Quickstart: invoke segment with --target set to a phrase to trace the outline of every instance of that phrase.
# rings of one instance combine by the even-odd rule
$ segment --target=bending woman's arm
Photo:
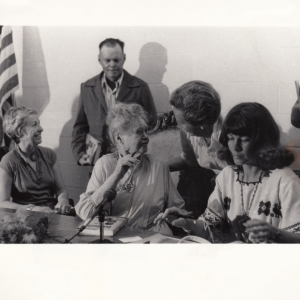
[[[183,170],[188,168],[188,166],[183,160],[180,156],[178,157],[177,157],[168,161],[167,164],[171,173],[172,172]]]
[[[209,240],[210,236],[209,230],[207,226],[205,226],[205,224],[203,220],[193,220],[182,217],[172,221],[172,225],[178,227],[180,227],[188,233],[192,235],[195,235],[203,238]],[[167,208],[163,214],[159,216],[158,217],[154,222],[155,224],[167,219],[168,219],[168,216],[172,215],[172,213],[178,214],[183,216],[185,215],[189,215],[190,213],[182,209],[180,209],[176,207],[170,207],[172,208]]]

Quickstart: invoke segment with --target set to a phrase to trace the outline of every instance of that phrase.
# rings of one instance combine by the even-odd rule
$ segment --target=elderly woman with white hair
[[[80,200],[75,208],[78,215],[85,220],[92,214],[96,206],[101,203],[105,191],[111,189],[117,189],[117,195],[115,199],[112,203],[111,211],[111,215],[118,216],[127,217],[129,226],[141,228],[172,235],[172,232],[166,222],[161,222],[158,226],[152,223],[159,213],[170,207],[174,206],[180,208],[184,208],[184,202],[175,187],[170,175],[169,169],[165,163],[152,155],[146,154],[149,140],[147,134],[147,120],[146,113],[140,105],[136,104],[129,104],[119,103],[110,108],[106,122],[108,126],[111,141],[116,148],[116,152],[101,157],[96,163],[85,193],[80,196]]]
[[[55,152],[51,149],[39,146],[42,141],[42,127],[36,110],[23,107],[11,107],[4,116],[3,125],[5,133],[16,143],[16,148],[5,155],[0,162],[0,207],[4,208],[21,209],[51,213],[54,208],[56,213],[69,214],[71,209],[66,188],[65,188],[57,161]]]

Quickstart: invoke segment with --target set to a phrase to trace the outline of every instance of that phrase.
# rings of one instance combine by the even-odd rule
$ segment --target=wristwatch
[[[34,204],[31,204],[27,206],[26,210],[31,211],[32,211],[35,206]]]

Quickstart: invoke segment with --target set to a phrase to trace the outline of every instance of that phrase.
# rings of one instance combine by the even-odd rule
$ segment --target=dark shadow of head
[[[160,44],[155,42],[149,42],[142,47],[140,51],[139,59],[140,63],[139,69],[135,75],[145,81],[149,84],[154,83],[161,83],[165,72],[167,71],[166,66],[168,63],[167,53],[167,49]]]

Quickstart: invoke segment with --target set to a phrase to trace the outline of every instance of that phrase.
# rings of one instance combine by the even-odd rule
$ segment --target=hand
[[[276,239],[276,233],[278,232],[278,228],[273,226],[266,222],[261,220],[256,219],[252,219],[243,224],[246,228],[246,233],[250,233],[249,238],[250,241],[254,243],[266,243],[271,240],[271,241]]]
[[[173,213],[176,214],[178,214],[184,216],[190,216],[191,213],[184,210],[180,209],[176,207],[171,207],[173,208],[168,208],[164,211],[166,212],[161,213],[154,219],[153,223],[158,225],[164,220],[168,221],[170,223],[175,226],[180,227],[182,227],[185,231],[190,232],[191,230],[191,228],[190,228],[193,223],[193,221],[183,218],[179,218],[175,216],[169,215]]]
[[[115,167],[115,171],[117,174],[121,174],[123,170],[127,170],[126,171],[130,168],[132,168],[140,161],[136,158],[131,156],[131,154],[128,154],[124,156],[120,156],[117,162],[116,169]]]
[[[32,210],[33,211],[41,212],[46,213],[53,213],[53,211],[50,207],[46,206],[34,206]]]
[[[54,209],[54,212],[58,214],[69,214],[71,211],[71,207],[69,203],[69,200],[67,198],[63,197],[59,199],[58,198],[58,202]]]
[[[89,155],[85,153],[85,154],[82,155],[78,162],[80,165],[85,166],[90,164],[88,163],[87,160],[89,157]]]

